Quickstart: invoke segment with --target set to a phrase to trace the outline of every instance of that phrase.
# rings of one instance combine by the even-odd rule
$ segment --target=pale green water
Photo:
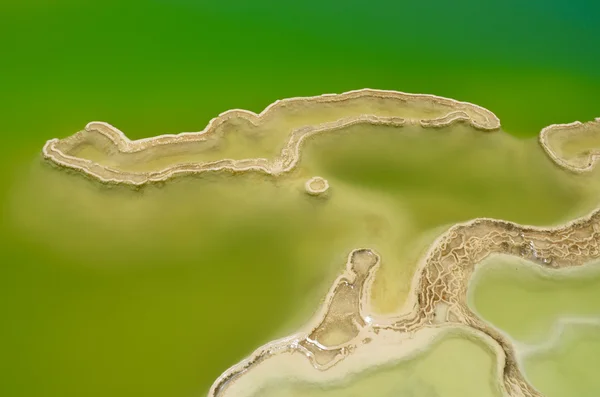
[[[7,221],[14,224],[20,247],[36,247],[45,260],[60,261],[60,273],[77,273],[39,291],[56,291],[43,311],[23,321],[52,328],[52,339],[29,342],[19,354],[29,368],[45,373],[44,388],[58,392],[74,384],[60,374],[71,373],[89,396],[109,394],[112,385],[123,383],[128,370],[172,380],[201,377],[203,390],[228,367],[265,342],[296,330],[314,311],[353,248],[370,246],[383,257],[373,293],[375,308],[385,313],[398,309],[405,300],[418,259],[432,239],[448,225],[478,217],[490,217],[530,224],[556,224],[586,213],[596,205],[598,188],[594,174],[573,176],[552,165],[534,139],[521,141],[502,132],[484,133],[462,126],[430,130],[417,127],[402,128],[360,125],[313,138],[305,144],[299,168],[276,179],[260,174],[207,173],[201,177],[184,177],[137,190],[126,187],[107,187],[77,174],[36,162],[23,169],[12,193]],[[329,180],[328,198],[310,197],[304,191],[304,182],[316,174]],[[147,344],[165,344],[160,361],[152,350],[144,351]],[[99,384],[92,374],[99,369],[110,382]],[[136,364],[143,355],[152,367]],[[192,371],[201,356],[200,375]],[[178,355],[178,367],[167,364]],[[252,145],[245,156],[257,153]],[[147,392],[160,394],[160,388]],[[173,386],[165,382],[164,391]],[[146,390],[139,383],[136,390]]]
[[[519,259],[504,257],[498,257],[485,261],[476,275],[476,280],[472,283],[470,294],[471,305],[487,320],[519,341],[530,344],[536,344],[542,342],[549,337],[553,327],[560,317],[600,317],[600,263],[592,263],[581,268],[564,271],[548,271]]]
[[[600,387],[596,370],[600,364],[600,262],[592,262],[584,267],[560,272],[544,270],[539,266],[515,258],[497,257],[483,262],[471,287],[470,296],[471,304],[482,317],[524,345],[524,349],[534,349],[522,358],[526,374],[534,385],[548,397],[596,396]],[[563,327],[559,320],[566,317],[598,322],[598,325],[570,323]]]
[[[394,365],[371,370],[352,377],[347,382],[331,385],[316,385],[288,382],[268,385],[254,395],[257,397],[353,397],[366,396],[389,397],[500,397],[501,395],[495,358],[495,354],[483,341],[473,338],[466,338],[457,332],[443,337],[427,350],[412,358]]]
[[[562,148],[562,152],[567,158],[582,157],[582,153],[588,153],[591,151],[596,151],[600,150],[600,134],[597,129],[596,131],[591,131],[586,134],[582,134],[570,139],[564,144]]]
[[[600,378],[597,371],[600,366],[600,325],[575,325],[567,327],[559,343],[550,349],[533,353],[525,358],[524,363],[528,378],[548,397],[568,397],[572,396],[585,397],[596,397],[600,388]]]
[[[370,87],[437,94],[477,103],[494,111],[511,134],[532,137],[545,125],[597,118],[600,81],[598,2],[586,0],[463,2],[327,2],[111,0],[93,1],[55,0],[7,0],[0,3],[2,145],[0,237],[0,311],[4,317],[0,332],[0,395],[14,397],[185,397],[201,395],[219,373],[260,344],[302,322],[341,269],[348,244],[377,242],[390,258],[406,256],[404,238],[416,239],[424,227],[489,213],[508,216],[531,223],[559,222],[588,205],[580,187],[542,181],[503,172],[516,158],[490,149],[488,159],[506,164],[480,171],[481,163],[463,167],[480,173],[463,194],[444,179],[445,165],[420,174],[408,160],[400,175],[381,174],[378,165],[362,170],[345,154],[339,168],[324,150],[320,159],[336,180],[329,203],[338,204],[335,193],[343,180],[368,203],[354,202],[336,212],[317,200],[296,203],[292,193],[280,195],[279,183],[238,178],[239,188],[210,187],[210,182],[179,181],[139,192],[101,187],[74,175],[53,170],[29,172],[45,140],[69,135],[93,120],[106,120],[136,138],[203,128],[210,119],[226,109],[243,108],[259,112],[275,99]],[[385,260],[377,296],[382,309],[396,307],[403,299],[413,262]],[[238,213],[215,224],[230,206],[245,201],[242,185],[258,186]],[[514,179],[514,197],[492,188],[485,180],[496,175],[506,182]],[[531,165],[540,166],[543,181],[548,172],[533,144]],[[391,191],[409,203],[392,198],[381,208],[381,193]],[[363,219],[351,224],[335,218],[348,212]],[[538,209],[540,195],[547,198],[549,215]],[[520,154],[516,160],[526,168],[530,154]],[[355,237],[337,236],[340,228]],[[452,156],[465,156],[461,145]],[[428,150],[437,145],[410,146]],[[109,237],[98,241],[102,230]],[[261,203],[266,196],[273,207]],[[226,178],[213,177],[216,185]],[[345,173],[341,164],[353,166]],[[447,204],[447,208],[426,205]]]

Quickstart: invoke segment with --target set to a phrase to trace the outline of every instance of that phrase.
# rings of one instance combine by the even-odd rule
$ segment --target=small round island
[[[329,188],[328,180],[318,176],[316,176],[309,179],[305,184],[305,188],[306,192],[310,195],[321,195],[327,192]]]

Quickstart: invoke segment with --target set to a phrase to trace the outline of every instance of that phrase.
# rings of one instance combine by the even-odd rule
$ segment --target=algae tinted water
[[[27,259],[33,256],[29,247],[38,247],[40,263],[54,262],[49,286],[43,270],[32,277],[40,283],[35,292],[47,294],[44,305],[26,313],[18,327],[30,324],[50,330],[40,339],[23,338],[27,349],[12,346],[29,367],[53,376],[52,381],[36,384],[57,392],[91,386],[103,393],[134,375],[136,370],[151,371],[173,383],[163,385],[165,390],[181,383],[182,369],[169,365],[169,358],[179,354],[178,365],[195,362],[188,354],[191,345],[204,358],[200,374],[183,373],[196,381],[210,383],[225,369],[260,344],[290,332],[304,323],[343,264],[345,254],[354,247],[369,246],[378,250],[384,258],[373,297],[375,306],[384,313],[396,310],[405,299],[418,255],[425,247],[421,236],[445,225],[481,216],[515,219],[520,222],[552,224],[588,211],[597,188],[589,177],[567,178],[564,172],[552,166],[539,147],[515,140],[504,133],[483,133],[456,126],[433,130],[417,127],[357,126],[311,140],[304,148],[302,163],[293,173],[279,177],[250,174],[217,173],[171,180],[163,185],[134,188],[108,186],[36,161],[15,182],[8,205],[10,221],[20,240],[11,248]],[[331,195],[324,200],[306,195],[303,188],[308,175],[324,175],[332,186]],[[525,160],[536,177],[522,175],[539,185],[514,183],[512,166],[517,168]],[[516,193],[522,202],[541,200],[546,190],[556,193],[529,212],[509,199]],[[104,367],[107,375],[99,386],[91,374]],[[156,343],[163,346],[159,369],[152,348]],[[65,372],[77,374],[78,384],[60,377]],[[461,142],[469,142],[468,156],[459,151]],[[484,161],[491,147],[500,156]],[[475,172],[464,171],[473,162],[481,165]],[[362,174],[351,168],[359,158]],[[13,293],[24,293],[20,285]],[[138,364],[141,355],[147,364]],[[402,170],[412,168],[410,176]],[[438,178],[444,168],[445,179]],[[163,333],[171,329],[170,339]]]
[[[347,224],[344,215],[361,205],[348,203],[322,221],[319,204],[298,200],[292,193],[280,195],[274,182],[235,177],[230,187],[209,180],[176,182],[141,192],[99,187],[74,175],[63,175],[38,163],[40,147],[49,138],[67,136],[92,120],[107,120],[135,137],[203,128],[210,118],[234,106],[259,111],[276,98],[341,91],[368,86],[439,94],[479,103],[497,112],[510,132],[534,136],[544,124],[597,117],[598,53],[590,50],[597,39],[594,4],[578,3],[572,6],[556,3],[523,7],[511,30],[504,29],[505,18],[490,21],[490,15],[513,17],[511,5],[477,9],[473,4],[455,5],[434,15],[423,7],[381,3],[343,8],[310,4],[288,9],[265,2],[242,8],[241,4],[201,6],[187,2],[105,2],[84,5],[65,0],[50,4],[40,1],[6,2],[0,6],[3,52],[1,70],[3,127],[2,166],[2,310],[6,317],[2,328],[2,394],[13,396],[126,395],[169,396],[203,393],[218,374],[257,345],[287,332],[306,319],[342,267],[348,247],[358,242],[364,230],[375,230],[398,241],[414,229],[396,230],[385,221],[390,213],[425,208],[425,195],[404,196],[405,208],[398,210],[395,201],[377,210],[362,208],[363,224]],[[352,142],[331,160],[326,157],[333,142],[306,152],[339,184],[358,185],[376,175],[382,164],[370,166],[363,175],[347,171],[356,152]],[[542,209],[524,210],[541,194],[555,191],[554,181],[544,185],[531,187],[526,204],[492,202],[502,192],[489,187],[486,198],[494,216],[506,215],[525,222],[551,223]],[[423,209],[405,224],[432,227],[478,215],[471,205],[460,206],[460,188],[449,197],[428,199],[458,204],[458,210],[439,219]],[[205,240],[213,204],[236,209],[235,195],[217,192],[245,185],[259,186],[243,196],[247,206],[218,221],[215,238],[224,238],[221,245]],[[580,201],[578,188],[560,193],[546,204],[559,212]],[[408,286],[391,281],[392,288],[379,299],[383,309],[395,307]],[[469,58],[454,45],[440,46],[440,40],[450,29],[469,52]],[[428,186],[444,181],[433,168],[423,171]],[[421,26],[422,18],[404,18],[400,29],[396,17],[427,12],[431,19]],[[371,189],[388,189],[394,182],[381,176]],[[330,239],[339,230],[351,230],[353,238]],[[556,30],[556,18],[565,13],[571,16]],[[404,270],[386,268],[404,281]],[[289,183],[301,191],[304,178]],[[269,256],[260,248],[275,238],[278,244],[268,243]],[[298,310],[297,319],[287,314],[290,307]],[[218,287],[225,278],[230,285],[226,291]],[[223,332],[238,325],[243,331]],[[245,272],[251,261],[256,272]],[[230,266],[210,266],[221,260]],[[298,244],[297,235],[309,236]],[[323,26],[325,33],[310,26]],[[281,219],[288,220],[282,232]]]

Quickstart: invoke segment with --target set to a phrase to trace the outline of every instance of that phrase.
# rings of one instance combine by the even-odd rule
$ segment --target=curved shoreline
[[[319,176],[316,176],[309,179],[305,182],[305,191],[310,195],[320,195],[326,193],[329,189],[329,184],[327,180]]]
[[[593,170],[600,159],[600,148],[594,148],[585,155],[585,160],[582,159],[583,164],[579,164],[573,159],[568,159],[560,155],[560,148],[555,148],[552,139],[551,135],[558,135],[562,133],[568,136],[557,139],[559,145],[570,138],[569,134],[576,134],[586,128],[598,128],[598,133],[600,136],[600,117],[594,120],[586,122],[575,121],[575,122],[563,124],[552,124],[542,129],[539,136],[539,140],[540,144],[549,157],[556,163],[567,170],[577,173],[589,172]]]
[[[380,332],[396,332],[402,335],[413,334],[421,330],[449,326],[463,326],[486,335],[496,342],[494,349],[504,357],[502,381],[507,395],[513,397],[538,397],[542,396],[527,380],[523,372],[521,360],[515,348],[515,343],[501,331],[494,328],[477,316],[468,306],[467,288],[476,266],[492,254],[505,254],[526,259],[541,266],[557,269],[566,269],[576,266],[581,266],[600,257],[600,208],[588,215],[553,228],[536,227],[488,218],[479,218],[452,226],[433,243],[415,273],[410,291],[409,299],[399,314],[379,323],[366,322],[365,326],[344,346],[335,346],[323,352],[334,354],[329,365],[322,367],[313,355],[304,353],[318,371],[328,370],[343,360],[353,360],[352,353],[363,346],[365,335],[376,335]],[[317,321],[313,320],[301,331],[289,337],[268,343],[258,349],[244,360],[225,371],[214,383],[209,393],[209,397],[223,396],[232,382],[270,357],[295,351],[303,352],[300,343],[313,331]],[[371,313],[368,298],[373,278],[369,277],[357,313]],[[324,318],[331,305],[335,288],[331,288],[317,318]],[[365,364],[354,361],[353,372]],[[335,281],[334,286],[348,274],[348,270]]]
[[[259,363],[264,366],[259,368],[260,374],[256,377],[260,380],[241,378],[223,393],[214,394],[229,396],[241,397],[256,396],[262,385],[262,381],[268,379],[267,383],[280,381],[304,384],[319,387],[323,385],[336,387],[351,379],[347,378],[372,368],[387,367],[419,359],[423,355],[427,354],[444,342],[446,338],[468,339],[474,341],[493,354],[493,369],[499,391],[505,394],[504,384],[501,382],[505,359],[503,350],[499,348],[492,338],[481,332],[465,326],[457,325],[453,326],[425,328],[413,334],[409,334],[385,330],[379,330],[377,336],[369,345],[359,345],[353,353],[352,360],[343,361],[326,371],[316,371],[306,363],[301,362],[307,360],[291,352],[280,352],[271,357],[271,361],[265,360]]]
[[[355,369],[362,365],[356,362],[354,353],[368,343],[381,339],[380,333],[399,335],[400,339],[421,330],[460,326],[482,334],[495,342],[492,347],[503,361],[500,373],[504,390],[508,396],[537,397],[542,395],[525,379],[514,343],[504,334],[483,321],[468,307],[466,290],[476,265],[491,254],[500,253],[526,258],[544,267],[565,268],[581,265],[587,261],[600,257],[600,208],[587,216],[553,228],[533,227],[496,219],[480,218],[451,226],[432,243],[414,273],[408,300],[399,313],[392,317],[373,319],[370,315],[369,296],[374,274],[379,264],[379,256],[369,249],[356,249],[349,254],[345,272],[336,279],[317,315],[297,333],[261,346],[244,360],[226,370],[214,383],[209,393],[210,397],[227,395],[227,389],[245,374],[273,357],[286,353],[298,352],[305,356],[318,373],[324,373],[342,363]],[[500,128],[500,122],[494,114],[476,105],[431,95],[365,89],[339,94],[327,94],[314,97],[286,99],[274,102],[259,114],[242,110],[230,110],[211,120],[204,130],[131,141],[120,131],[105,123],[89,123],[84,131],[62,140],[52,139],[44,145],[43,154],[46,159],[60,166],[78,171],[102,182],[139,186],[151,182],[164,181],[179,175],[222,170],[237,172],[255,171],[277,176],[290,171],[299,164],[303,141],[311,136],[361,124],[400,126],[412,124],[427,128],[439,128],[462,122],[482,131],[493,131]],[[99,134],[110,141],[118,153],[134,153],[158,146],[166,147],[172,144],[203,141],[231,118],[242,118],[256,126],[268,115],[280,107],[295,103],[336,103],[358,97],[398,99],[402,101],[414,100],[450,108],[441,117],[423,118],[363,114],[290,130],[284,147],[276,158],[223,159],[214,161],[175,164],[157,171],[128,172],[69,154],[69,150],[89,138],[90,134]],[[580,172],[592,171],[600,157],[600,152],[590,154],[588,165],[583,168],[573,165],[553,149],[549,137],[554,131],[575,130],[587,124],[577,122],[568,124],[553,124],[541,130],[539,137],[540,144],[554,164],[569,171]],[[336,309],[336,300],[340,295],[355,302],[351,313],[346,306],[339,313],[352,320],[345,323],[327,320]],[[376,260],[363,273],[352,267],[358,262],[351,260],[357,253]],[[330,335],[341,333],[347,340],[329,343],[324,342]]]
[[[500,128],[500,121],[493,113],[475,104],[427,94],[413,94],[384,90],[362,89],[338,94],[327,94],[311,97],[298,97],[275,101],[259,114],[250,111],[237,109],[227,111],[212,119],[203,131],[164,135],[132,141],[122,132],[109,124],[101,122],[90,122],[83,131],[63,139],[55,138],[47,141],[42,150],[43,156],[57,165],[76,170],[106,183],[119,183],[139,186],[151,182],[165,181],[178,175],[187,174],[197,174],[210,171],[229,170],[235,172],[257,171],[276,176],[291,171],[298,164],[301,154],[301,146],[305,139],[313,135],[334,131],[359,124],[387,125],[400,127],[409,124],[416,124],[426,128],[439,128],[462,122],[482,131],[492,131]],[[379,116],[372,114],[361,114],[315,125],[302,126],[289,132],[287,141],[279,156],[273,159],[260,158],[238,159],[225,159],[203,162],[174,164],[161,170],[135,173],[123,171],[69,154],[68,150],[89,140],[89,134],[97,134],[108,139],[120,154],[137,153],[153,147],[182,143],[201,142],[216,132],[217,128],[231,119],[238,118],[244,119],[255,126],[259,126],[266,117],[280,108],[296,103],[302,104],[317,103],[340,103],[358,98],[389,99],[412,104],[422,102],[425,107],[437,106],[447,110],[442,116],[430,118],[416,118],[397,116]],[[67,146],[66,150],[60,146]]]

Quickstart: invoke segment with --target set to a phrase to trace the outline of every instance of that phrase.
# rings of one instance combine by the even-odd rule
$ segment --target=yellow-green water
[[[497,257],[485,260],[472,283],[470,297],[471,305],[485,319],[515,340],[522,355],[522,363],[528,378],[544,395],[552,397],[585,396],[595,396],[600,387],[595,371],[600,362],[600,263],[592,262],[581,268],[557,271],[548,271],[519,259]]]
[[[597,373],[597,369],[600,364],[600,324],[594,325],[580,325],[570,326],[566,328],[558,343],[547,350],[532,353],[524,359],[524,366],[528,376],[544,395],[551,397],[567,397],[571,396],[592,397],[597,395],[600,388],[600,380]]]
[[[308,0],[303,2],[150,0],[86,1],[7,0],[0,3],[0,83],[1,144],[0,191],[0,395],[19,397],[127,396],[170,397],[204,395],[214,378],[261,343],[292,331],[312,312],[343,265],[349,248],[369,243],[386,254],[374,298],[382,311],[391,310],[403,301],[414,264],[410,260],[450,222],[486,215],[539,224],[563,222],[593,206],[596,175],[571,179],[548,164],[532,139],[526,149],[506,152],[490,143],[485,151],[465,152],[472,144],[431,139],[421,142],[406,135],[390,143],[407,145],[400,158],[392,144],[372,143],[391,157],[374,156],[356,149],[365,143],[356,140],[339,146],[337,137],[312,145],[300,170],[282,180],[250,176],[213,175],[174,181],[138,191],[98,185],[74,174],[40,165],[40,150],[46,139],[68,136],[95,119],[109,122],[135,138],[202,129],[211,118],[228,109],[241,108],[259,112],[276,99],[369,87],[436,94],[476,103],[496,112],[509,134],[533,138],[545,125],[597,118],[600,81],[598,2],[583,0],[521,1],[403,2],[383,0],[360,2]],[[303,196],[303,182],[319,171],[332,182],[329,201]],[[579,390],[570,382],[564,389],[595,395],[595,384],[582,382]],[[251,142],[238,145],[238,135],[229,143],[232,155],[240,155]],[[258,147],[256,153],[273,153],[273,147]],[[542,378],[529,377],[547,391]],[[349,193],[341,203],[339,192]]]
[[[34,393],[99,396],[116,391],[161,396],[171,389],[185,395],[193,386],[203,393],[220,373],[265,342],[291,333],[308,319],[343,266],[347,253],[355,247],[370,247],[381,253],[382,265],[376,277],[372,299],[376,310],[386,314],[398,309],[406,298],[417,262],[432,239],[448,225],[478,217],[492,217],[528,224],[549,225],[563,222],[594,209],[598,190],[595,174],[574,176],[554,166],[534,140],[518,140],[503,132],[484,133],[462,125],[436,129],[358,125],[310,139],[304,146],[299,168],[275,178],[258,173],[234,174],[219,171],[138,188],[104,185],[78,174],[35,160],[19,171],[4,220],[13,226],[15,246],[8,248],[33,265],[35,272],[22,273],[11,294],[22,302],[18,325],[8,329],[15,342],[7,349],[17,362],[9,371],[21,380],[27,371],[43,374],[38,382],[24,388]],[[316,174],[329,180],[330,190],[326,198],[308,196],[303,189],[305,181]],[[462,395],[434,376],[429,382],[449,396]],[[40,339],[16,331],[23,329],[48,329]],[[435,353],[451,360],[443,351]],[[148,381],[159,376],[162,382]],[[57,263],[45,268],[42,263]]]

